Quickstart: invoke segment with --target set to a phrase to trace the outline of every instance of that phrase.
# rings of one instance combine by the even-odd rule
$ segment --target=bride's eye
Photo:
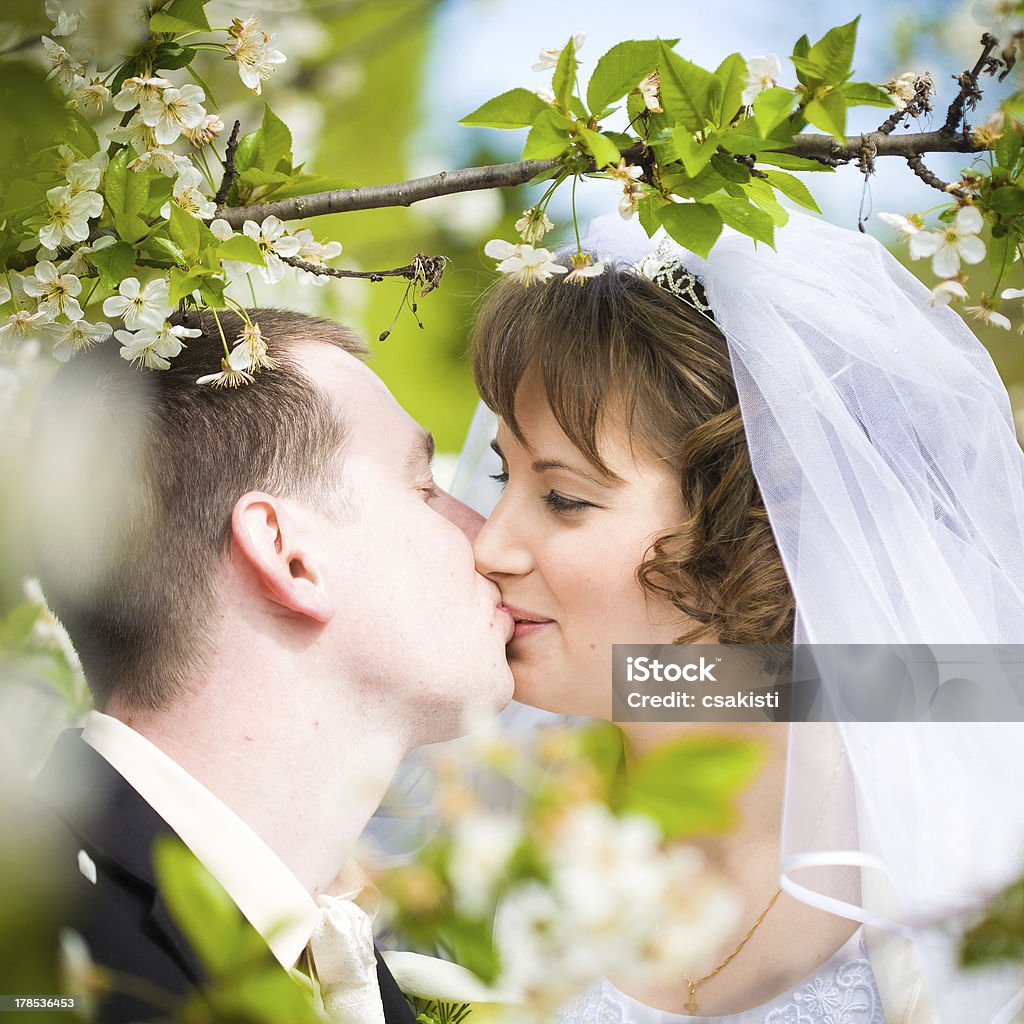
[[[489,478],[497,482],[503,491],[509,480],[509,474],[505,471],[495,474],[489,474]]]
[[[584,509],[596,507],[592,503],[577,499],[568,498],[552,490],[545,495],[543,500],[552,511],[561,514],[581,511]]]

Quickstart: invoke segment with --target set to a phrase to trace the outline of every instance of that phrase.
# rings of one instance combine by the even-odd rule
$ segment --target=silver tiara
[[[677,256],[672,253],[671,244],[666,237],[656,248],[630,267],[630,271],[651,281],[689,305],[712,322],[715,322],[714,313],[707,300],[706,290],[701,279],[688,270]]]

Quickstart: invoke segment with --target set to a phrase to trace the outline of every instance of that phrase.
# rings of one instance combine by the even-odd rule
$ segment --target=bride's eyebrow
[[[598,486],[609,488],[619,487],[625,482],[616,477],[599,478],[573,465],[557,459],[539,459],[531,462],[531,469],[538,473],[553,469],[562,470],[581,477]],[[491,449],[504,461],[505,457],[496,439],[491,442]]]

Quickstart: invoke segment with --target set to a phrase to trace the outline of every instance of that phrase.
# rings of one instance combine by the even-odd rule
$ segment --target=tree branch
[[[236,174],[235,158],[239,142],[239,135],[241,124],[236,118],[226,146],[225,160],[223,162],[224,174],[219,188],[214,199],[216,206],[223,206],[227,199]]]
[[[980,75],[984,70],[991,74],[998,68],[999,62],[991,57],[992,52],[998,45],[998,40],[986,31],[981,40],[983,50],[974,68],[954,77],[960,83],[960,91],[948,108],[944,131],[949,132],[955,131],[968,106],[973,109],[983,96],[977,82]]]
[[[414,282],[418,277],[423,283],[423,294],[427,294],[439,285],[447,262],[446,258],[442,256],[429,257],[420,252],[410,264],[403,267],[377,271],[362,271],[332,268],[322,264],[314,263],[295,257],[280,257],[284,263],[301,270],[317,275],[343,279],[348,278],[364,279],[377,282],[390,277],[401,277]]]
[[[271,214],[286,221],[334,213],[410,205],[423,200],[449,194],[519,185],[558,166],[558,160],[534,160],[449,171],[398,183],[332,191],[242,207],[220,207],[216,213],[237,229],[247,220],[259,222]],[[930,152],[975,152],[982,149],[971,137],[944,129],[894,136],[876,132],[848,137],[842,142],[829,135],[809,133],[797,136],[795,145],[781,152],[836,165],[860,160],[866,146],[873,146],[875,157],[893,156],[906,159]]]

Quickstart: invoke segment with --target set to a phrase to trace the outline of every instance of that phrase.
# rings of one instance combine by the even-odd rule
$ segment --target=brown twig
[[[961,75],[953,77],[960,83],[960,90],[948,108],[946,121],[941,131],[948,133],[955,132],[967,108],[973,109],[983,96],[978,83],[978,78],[982,72],[994,73],[1000,62],[990,56],[998,44],[998,40],[988,32],[982,35],[981,43],[983,47],[982,53],[973,69],[964,71]]]
[[[925,72],[914,81],[915,95],[908,101],[903,109],[893,111],[885,121],[877,128],[876,134],[888,135],[892,133],[900,122],[906,119],[909,127],[909,118],[919,118],[933,109],[930,100],[931,94],[934,89],[934,83],[929,73]]]
[[[215,204],[219,207],[226,203],[237,172],[235,162],[236,155],[239,142],[240,120],[235,121],[226,146],[225,158],[223,162],[224,174],[222,181],[214,199]]]
[[[354,278],[378,282],[386,278],[400,277],[409,280],[420,278],[424,281],[423,295],[437,287],[443,274],[446,261],[442,256],[429,257],[420,252],[409,265],[393,269],[376,271],[363,271],[340,269],[303,260],[297,257],[281,257],[283,262],[293,267],[317,275],[343,279]]]
[[[918,178],[928,185],[938,190],[961,199],[966,197],[966,193],[961,189],[942,180],[924,165],[922,157],[918,154],[907,158],[907,163]]]

